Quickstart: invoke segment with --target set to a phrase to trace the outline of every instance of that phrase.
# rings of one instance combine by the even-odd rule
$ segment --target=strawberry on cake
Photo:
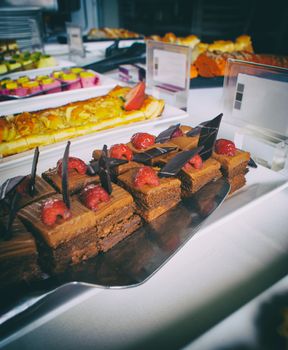
[[[147,166],[141,166],[143,167],[131,169],[118,177],[118,183],[129,192],[133,196],[137,206],[138,213],[148,222],[156,218],[177,204],[180,200],[180,181],[176,178],[168,177],[170,178],[159,178],[157,172],[154,168]]]
[[[99,182],[99,176],[92,176],[87,174],[87,166],[85,162],[79,158],[75,157],[69,157],[68,161],[68,165],[69,193],[72,194],[78,192],[86,186],[87,184]],[[57,161],[57,166],[42,173],[43,180],[44,179],[59,192],[62,193],[62,159]]]
[[[250,153],[248,152],[237,149],[235,145],[232,141],[225,139],[218,139],[215,144],[214,151],[212,157],[216,160],[221,164],[221,171],[223,175],[231,185],[230,194],[234,192],[244,186],[246,182],[245,175],[248,171],[247,165],[250,159]]]

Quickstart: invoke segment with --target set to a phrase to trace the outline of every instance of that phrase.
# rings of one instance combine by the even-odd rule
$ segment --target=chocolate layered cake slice
[[[45,271],[51,273],[65,269],[69,264],[73,264],[97,254],[98,250],[96,239],[96,219],[94,213],[79,202],[76,198],[71,198],[69,210],[62,199],[61,195],[56,194],[46,199],[32,203],[19,211],[18,216],[25,225],[35,236],[38,245],[41,265]]]
[[[199,190],[208,183],[214,180],[219,179],[222,175],[220,171],[220,162],[210,158],[205,161],[203,161],[201,166],[197,167],[191,162],[192,164],[189,163],[180,170],[177,176],[181,181],[182,196],[185,197],[189,196],[193,194]]]
[[[231,194],[245,185],[246,181],[245,175],[248,171],[248,163],[250,159],[250,153],[248,152],[237,149],[232,141],[224,139],[220,139],[216,141],[214,151],[212,157],[216,160],[221,164],[221,171],[223,175],[227,180],[230,183],[231,187],[229,194]]]
[[[55,189],[40,177],[36,175],[35,180],[34,190],[32,193],[29,188],[30,175],[25,177],[23,175],[22,179],[9,193],[5,194],[5,198],[0,202],[0,217],[4,215],[8,215],[12,198],[15,191],[19,194],[18,199],[16,204],[18,210],[35,201],[49,197],[51,195],[56,193]]]
[[[4,182],[0,187],[0,197],[1,201],[0,208],[5,213],[9,212],[13,196],[17,193],[17,198],[16,209],[19,209],[33,202],[49,196],[57,192],[48,184],[40,177],[36,175],[39,156],[39,150],[36,146],[34,153],[34,155],[32,163],[32,167],[30,175],[22,176],[17,176],[9,179]]]
[[[230,155],[220,154],[215,151],[213,153],[212,157],[221,163],[221,170],[223,174],[223,176],[230,178],[232,178],[237,175],[241,174],[245,174],[247,172],[247,168],[250,157],[250,153],[245,151],[237,150],[236,148],[234,155]]]
[[[156,171],[152,168],[147,166],[144,166],[138,169],[132,169],[123,174],[118,177],[118,183],[130,193],[131,193],[136,203],[138,213],[148,222],[156,218],[176,205],[181,199],[180,181],[175,178],[159,178]]]
[[[112,190],[109,195],[101,185],[90,185],[86,187],[78,197],[84,205],[90,209],[94,216],[95,222],[95,239],[99,248],[99,250],[105,252],[138,229],[141,225],[141,220],[140,216],[136,214],[135,205],[133,198],[129,193],[122,188],[112,183]]]
[[[241,173],[237,175],[236,175],[231,178],[226,178],[231,187],[229,193],[230,194],[234,193],[234,192],[243,187],[246,183],[245,173]]]
[[[76,193],[80,191],[87,185],[91,183],[95,183],[99,182],[99,176],[89,175],[87,172],[87,166],[81,159],[74,157],[69,157],[68,162],[68,185],[69,193],[72,194]],[[48,170],[43,173],[42,174],[43,179],[56,189],[56,191],[62,193],[62,160],[59,160],[56,167]]]
[[[12,285],[18,284],[22,282],[30,282],[41,278],[41,273],[42,273],[38,264],[38,254],[35,241],[32,235],[25,227],[17,217],[12,224],[10,229],[9,236],[4,235],[7,229],[8,217],[2,217],[0,220],[0,228],[1,232],[0,239],[0,289]]]
[[[198,152],[203,148],[197,148],[187,151],[183,151],[171,156],[167,157],[167,159],[161,159],[159,162],[160,166],[162,166],[161,173],[163,172],[164,176],[167,173],[178,177],[181,182],[181,196],[186,197],[192,195],[208,183],[221,177],[222,175],[220,171],[220,163],[212,158],[208,158],[204,162]]]
[[[18,202],[17,201],[19,209],[35,201],[37,201],[48,197],[56,193],[55,189],[51,186],[39,176],[36,175],[35,182],[35,189],[33,193],[32,194],[29,190],[29,182],[30,176],[27,176],[19,185],[16,189],[19,193],[20,194]]]

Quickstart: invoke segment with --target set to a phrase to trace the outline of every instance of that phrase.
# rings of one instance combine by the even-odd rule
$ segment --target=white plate
[[[34,97],[8,101],[0,102],[0,115],[6,115],[11,114],[20,113],[24,111],[34,111],[47,108],[60,106],[70,102],[82,100],[101,95],[107,93],[111,89],[119,83],[115,80],[98,73],[97,74],[100,80],[98,85],[92,87],[60,92],[52,94],[36,96]],[[49,74],[55,69],[50,69],[42,74]],[[32,78],[35,78],[35,72],[28,76]],[[36,75],[40,75],[38,72]]]
[[[71,139],[71,149],[70,154],[81,158],[87,162],[92,159],[92,151],[96,148],[102,148],[103,144],[111,145],[117,143],[124,143],[129,141],[133,133],[145,130],[145,131],[157,134],[168,126],[176,122],[185,122],[189,115],[184,111],[166,104],[165,108],[161,116],[156,119],[138,122],[123,126],[115,127],[116,128],[101,131],[91,134]],[[34,151],[32,150],[26,152],[0,159],[0,184],[8,178],[20,175],[30,174]],[[50,167],[54,167],[58,159],[62,158],[66,142],[66,141],[42,147],[40,147],[40,155],[38,165],[38,174],[46,170]]]
[[[12,79],[16,79],[21,76],[25,75],[29,76],[31,75],[35,76],[38,75],[42,75],[49,74],[46,72],[50,71],[51,72],[60,68],[76,66],[74,65],[76,64],[68,60],[62,59],[56,59],[57,63],[55,66],[50,67],[42,68],[27,70],[19,71],[21,72],[9,73],[9,72],[0,76],[1,80],[8,77]]]

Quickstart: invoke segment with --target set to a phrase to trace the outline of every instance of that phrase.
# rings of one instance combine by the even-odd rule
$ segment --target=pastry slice
[[[46,199],[32,203],[19,211],[18,215],[28,229],[33,233],[36,238],[39,249],[39,260],[42,267],[46,272],[51,273],[61,271],[71,264],[76,263],[98,253],[98,247],[95,239],[96,225],[96,220],[94,213],[74,198],[71,199],[71,205],[69,210],[64,203],[61,195],[54,195]]]
[[[175,178],[158,178],[157,173],[153,168],[146,166],[140,167],[142,168],[131,169],[118,177],[118,183],[132,195],[136,203],[138,213],[148,222],[153,220],[173,207],[180,201],[181,197],[180,198],[181,191],[180,186],[181,184],[179,180]]]
[[[110,249],[120,241],[134,232],[142,225],[140,216],[135,213],[135,203],[132,196],[122,188],[112,183],[112,191],[110,195],[106,192],[102,186],[98,185],[88,185],[77,197],[82,203],[84,205],[92,211],[96,221],[95,226],[96,230],[94,236],[100,251],[105,252]]]

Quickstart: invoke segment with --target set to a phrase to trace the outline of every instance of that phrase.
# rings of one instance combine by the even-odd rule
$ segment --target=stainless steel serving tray
[[[192,197],[184,200],[175,207],[150,223],[143,226],[131,235],[119,243],[106,253],[100,254],[96,257],[70,267],[64,273],[51,277],[43,274],[43,280],[29,284],[23,284],[16,287],[7,289],[1,293],[0,306],[2,317],[0,318],[2,339],[34,320],[68,299],[90,288],[96,287],[109,288],[124,288],[136,286],[144,282],[165,264],[199,229],[205,220],[222,204],[230,189],[230,185],[222,178],[205,186]],[[37,296],[37,302],[33,302]]]

